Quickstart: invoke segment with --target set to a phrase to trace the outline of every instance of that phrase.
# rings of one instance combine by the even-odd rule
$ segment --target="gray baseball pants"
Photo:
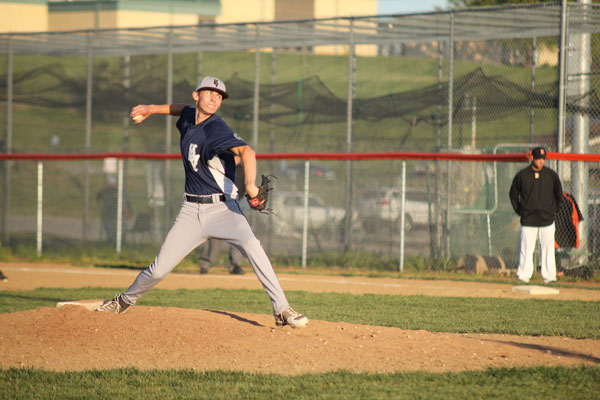
[[[180,211],[167,235],[158,255],[148,268],[142,271],[130,287],[122,295],[122,299],[127,303],[133,305],[161,281],[193,250],[208,239],[214,238],[226,241],[237,248],[249,261],[257,277],[270,298],[275,316],[290,307],[273,269],[272,265],[261,244],[254,234],[241,210],[237,200],[229,199],[227,201],[210,204],[201,204],[184,201]]]

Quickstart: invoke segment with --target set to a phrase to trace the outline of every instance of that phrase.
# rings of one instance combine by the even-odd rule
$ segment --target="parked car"
[[[400,223],[401,209],[401,189],[394,187],[370,187],[361,194],[357,199],[357,205],[358,217],[364,229],[368,232],[374,232],[381,227],[385,227],[397,229]],[[420,225],[427,225],[429,216],[429,204],[427,200],[427,193],[422,191],[407,190],[405,200],[405,229],[408,230]]]
[[[285,228],[293,230],[301,230],[303,226],[304,216],[304,192],[300,191],[275,191],[271,192],[270,206],[275,214],[274,221],[279,228]],[[311,229],[333,229],[339,227],[345,217],[345,210],[342,208],[325,205],[324,201],[316,194],[310,192],[309,196],[308,219],[308,227]]]
[[[281,165],[279,174],[293,179],[297,179],[304,178],[305,170],[305,162],[300,162],[289,166],[285,164]],[[318,178],[322,178],[328,180],[332,180],[336,179],[336,175],[334,171],[324,166],[314,162],[310,162],[309,169],[309,177],[311,178],[315,177]]]

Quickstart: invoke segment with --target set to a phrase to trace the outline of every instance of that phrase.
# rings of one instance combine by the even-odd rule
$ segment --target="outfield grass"
[[[484,371],[436,374],[432,373],[358,374],[341,371],[332,373],[287,377],[269,374],[252,374],[218,371],[199,372],[191,371],[141,371],[134,369],[122,369],[103,371],[69,372],[65,373],[28,369],[0,370],[0,392],[5,399],[217,399],[433,399],[597,399],[600,391],[600,366],[571,368],[555,367],[492,369]]]

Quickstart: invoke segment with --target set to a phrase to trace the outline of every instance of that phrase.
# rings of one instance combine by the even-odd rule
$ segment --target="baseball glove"
[[[272,175],[262,175],[262,181],[259,187],[259,193],[254,197],[250,197],[247,193],[246,196],[247,200],[251,208],[262,213],[269,213],[272,209],[267,209],[267,205],[269,196],[269,192],[273,189],[269,185],[271,181],[271,178],[277,178]]]

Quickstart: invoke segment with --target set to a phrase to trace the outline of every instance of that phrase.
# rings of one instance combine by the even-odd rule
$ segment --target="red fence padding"
[[[0,160],[26,160],[49,161],[64,161],[95,160],[108,158],[129,159],[167,160],[170,159],[180,159],[181,155],[178,153],[167,154],[169,153],[89,153],[67,154],[49,154],[37,153],[27,154],[21,153],[19,154],[0,154]]]
[[[492,154],[433,153],[417,152],[394,152],[328,153],[267,153],[257,154],[257,160],[280,160],[285,159],[308,160],[377,160],[388,159],[411,160],[445,160],[484,162],[522,162],[527,161],[527,153]],[[0,160],[63,161],[97,160],[106,158],[129,159],[164,160],[177,160],[181,158],[180,153],[122,153],[47,154],[39,153],[27,154],[23,153],[15,154],[0,154]],[[549,152],[546,158],[550,159],[572,161],[600,162],[600,154],[582,154]]]
[[[380,160],[384,159],[425,160],[449,160],[472,161],[526,161],[527,157],[526,154],[473,154],[451,153],[435,153],[413,152],[376,152],[368,153],[276,153],[258,154],[257,158],[263,160],[294,159],[299,159],[304,160],[308,159],[331,160]]]

